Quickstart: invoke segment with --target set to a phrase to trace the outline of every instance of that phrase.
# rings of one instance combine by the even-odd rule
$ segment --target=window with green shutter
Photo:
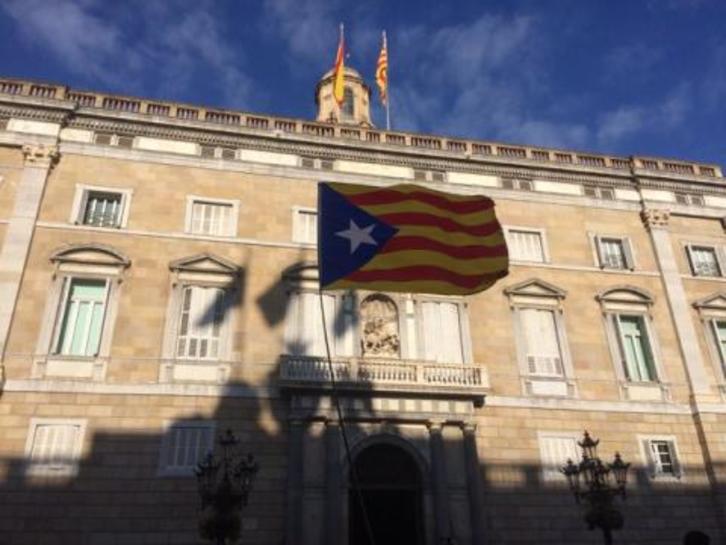
[[[77,356],[96,356],[99,349],[106,309],[107,293],[108,284],[106,280],[73,278],[68,280],[63,305],[55,352],[62,355]]]
[[[648,382],[657,380],[652,350],[648,335],[644,317],[635,315],[616,315],[615,319],[620,339],[621,354],[627,378],[634,382]]]

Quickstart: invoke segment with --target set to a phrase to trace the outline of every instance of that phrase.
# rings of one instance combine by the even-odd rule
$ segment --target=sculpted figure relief
[[[377,294],[368,297],[361,303],[360,312],[362,333],[361,337],[362,351],[363,356],[376,357],[399,357],[400,341],[398,326],[398,312],[395,304],[390,298]]]

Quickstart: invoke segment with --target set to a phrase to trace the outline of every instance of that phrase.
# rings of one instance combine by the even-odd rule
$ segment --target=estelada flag
[[[385,106],[387,102],[388,66],[387,41],[385,32],[382,36],[382,44],[377,63],[375,77],[379,89],[381,101]]]
[[[344,61],[344,41],[343,26],[341,23],[340,30],[340,37],[334,66],[333,83],[333,96],[340,107],[344,100],[344,74],[345,70]]]
[[[463,295],[485,290],[508,273],[508,253],[502,229],[495,215],[494,203],[489,197],[453,195],[409,184],[386,187],[321,182],[318,186],[318,232],[320,289],[357,289],[449,295]]]

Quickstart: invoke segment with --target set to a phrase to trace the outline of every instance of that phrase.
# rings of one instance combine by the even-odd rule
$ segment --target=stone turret
[[[343,104],[339,107],[333,96],[333,70],[328,71],[317,84],[315,98],[318,108],[317,121],[330,122],[368,127],[372,126],[370,115],[370,99],[371,91],[357,70],[346,66],[344,78],[345,86],[345,96]]]

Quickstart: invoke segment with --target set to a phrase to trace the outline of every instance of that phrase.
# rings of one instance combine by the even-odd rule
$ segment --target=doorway
[[[374,538],[375,545],[424,545],[422,478],[418,464],[410,454],[400,447],[385,443],[379,443],[367,447],[356,456],[354,463],[357,474],[365,510]],[[365,526],[365,519],[358,494],[350,487],[348,496],[349,508],[349,545],[370,545]]]

